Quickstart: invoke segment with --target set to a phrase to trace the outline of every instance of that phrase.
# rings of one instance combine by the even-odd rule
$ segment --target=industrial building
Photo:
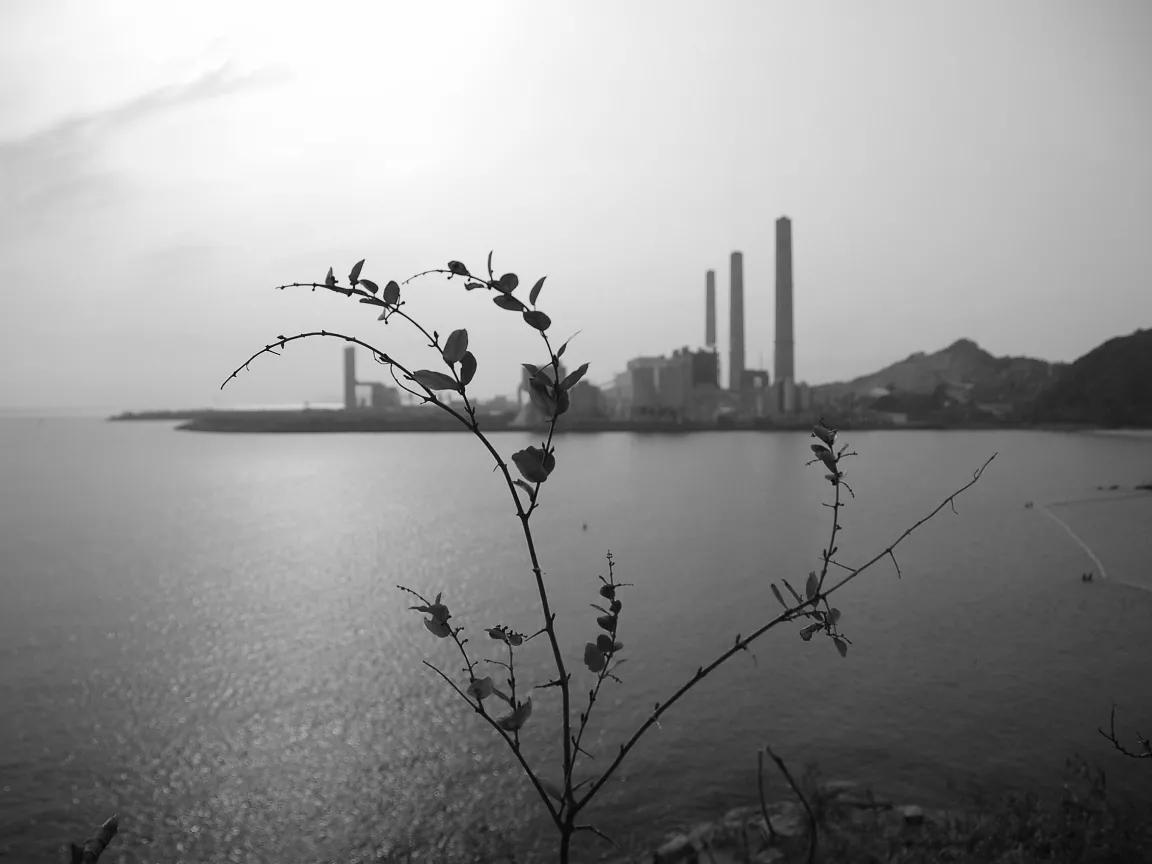
[[[377,382],[360,382],[356,376],[356,354],[354,346],[348,346],[344,348],[343,361],[343,374],[344,410],[370,409],[378,410],[399,408],[401,404],[399,389]]]

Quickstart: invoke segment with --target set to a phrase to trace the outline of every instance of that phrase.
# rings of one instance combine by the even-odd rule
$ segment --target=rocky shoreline
[[[637,856],[604,858],[608,864],[779,864],[808,861],[809,819],[804,808],[796,799],[766,802],[768,825],[759,804],[733,808],[715,820],[700,822],[665,836],[659,846]],[[837,780],[821,783],[810,801],[819,825],[817,834],[818,846],[886,847],[919,845],[929,836],[953,829],[963,816],[953,811],[925,808],[915,804],[899,804],[876,795],[854,781]]]

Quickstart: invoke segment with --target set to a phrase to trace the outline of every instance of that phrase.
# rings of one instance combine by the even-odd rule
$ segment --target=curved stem
[[[699,667],[696,673],[676,690],[668,700],[657,705],[652,713],[620,748],[612,762],[604,772],[575,804],[571,811],[573,815],[585,807],[614,772],[641,737],[677,701],[715,669],[776,625],[794,618],[807,607],[813,607],[888,555],[905,539],[919,527],[932,518],[957,497],[976,483],[997,454],[993,453],[974,473],[973,478],[948,496],[926,515],[920,518],[884,549],[868,561],[845,576],[826,590],[819,591],[811,598],[788,608],[746,637],[738,638],[732,646],[707,665]]]

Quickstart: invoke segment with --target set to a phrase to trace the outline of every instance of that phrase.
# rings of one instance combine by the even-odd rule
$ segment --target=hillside
[[[1143,329],[1126,336],[1110,339],[1069,365],[1054,383],[1041,393],[1032,412],[1032,419],[1038,422],[1081,423],[1107,427],[1128,426],[1152,427],[1152,329]]]
[[[870,409],[944,421],[972,420],[979,414],[1002,419],[1024,415],[1042,390],[1051,384],[1063,365],[1026,357],[994,356],[969,339],[960,339],[943,349],[930,354],[919,352],[875,372],[855,379],[813,387],[814,402],[846,409]]]

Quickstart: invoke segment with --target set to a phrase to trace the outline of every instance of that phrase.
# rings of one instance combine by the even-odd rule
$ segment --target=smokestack
[[[744,313],[743,290],[743,261],[741,251],[731,252],[730,267],[730,376],[729,389],[735,392],[741,392],[744,367]]]
[[[344,410],[352,410],[356,408],[356,395],[355,350],[353,346],[347,346],[344,350]]]
[[[787,217],[780,217],[776,222],[776,327],[775,350],[775,374],[777,382],[787,379],[795,380],[793,328],[793,298],[792,243],[791,220]]]
[[[715,270],[707,270],[706,275],[706,325],[705,344],[707,348],[714,348],[716,343],[716,327],[715,314],[716,310],[715,291]]]

